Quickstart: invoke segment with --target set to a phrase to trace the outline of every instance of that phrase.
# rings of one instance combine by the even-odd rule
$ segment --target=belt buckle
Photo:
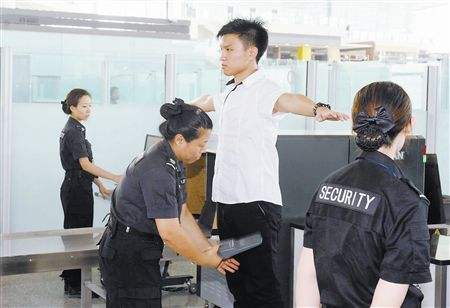
[[[125,232],[128,233],[129,233],[130,229],[131,228],[127,226]]]

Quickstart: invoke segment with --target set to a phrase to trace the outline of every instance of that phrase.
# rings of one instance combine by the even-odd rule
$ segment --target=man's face
[[[230,76],[234,76],[247,69],[254,64],[256,60],[257,48],[253,46],[246,46],[242,41],[237,34],[227,34],[219,38],[221,53],[220,61],[221,67],[225,75]]]

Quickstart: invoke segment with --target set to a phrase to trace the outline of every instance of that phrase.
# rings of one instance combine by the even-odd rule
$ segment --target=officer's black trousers
[[[106,307],[111,308],[127,307],[146,308],[161,308],[161,276],[159,262],[162,255],[163,243],[160,237],[149,235],[146,237],[127,233],[124,231],[115,231],[108,227],[105,232],[101,240],[99,249],[100,259],[100,269],[103,283],[107,292]]]
[[[71,177],[67,173],[60,191],[60,196],[64,213],[64,229],[91,227],[93,226],[93,202],[92,180],[84,177],[82,175],[78,176],[71,175]],[[79,290],[81,285],[81,269],[75,269],[73,270],[64,270],[60,276],[65,280],[66,285],[76,290]]]
[[[260,246],[238,255],[234,258],[240,262],[240,267],[238,271],[234,273],[227,273],[226,277],[228,286],[235,299],[234,307],[251,308],[256,307],[260,308],[267,307],[282,308],[283,306],[280,290],[277,267],[278,241],[278,236],[281,220],[281,207],[267,202],[259,201],[257,202],[238,204],[218,204],[218,221],[219,235],[221,239],[234,238],[260,231],[263,238],[263,244]]]

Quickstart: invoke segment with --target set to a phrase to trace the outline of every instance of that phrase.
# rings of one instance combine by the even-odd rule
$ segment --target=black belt
[[[91,174],[83,170],[79,169],[69,169],[71,170],[66,170],[65,177],[69,177],[69,178],[73,176],[78,177],[85,177],[90,180],[93,181],[95,177]]]
[[[117,231],[123,232],[131,235],[135,235],[141,237],[143,237],[147,239],[156,238],[159,236],[151,233],[149,233],[143,232],[131,227],[129,227],[116,220],[116,225]]]

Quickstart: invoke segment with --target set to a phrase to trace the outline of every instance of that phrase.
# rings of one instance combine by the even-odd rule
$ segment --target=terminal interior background
[[[426,137],[427,152],[437,154],[443,195],[450,195],[450,108],[449,104],[450,38],[448,34],[450,7],[448,1],[249,1],[108,1],[104,0],[80,1],[1,1],[1,174],[1,232],[6,233],[62,229],[63,213],[59,198],[59,189],[64,175],[59,158],[59,134],[67,119],[59,104],[69,90],[76,87],[86,88],[92,94],[93,108],[87,127],[87,138],[92,143],[95,161],[101,166],[115,173],[121,173],[134,156],[143,150],[146,134],[157,134],[158,125],[162,120],[159,114],[159,106],[175,95],[187,101],[204,94],[214,94],[222,90],[228,78],[221,73],[219,66],[219,47],[215,35],[222,25],[232,18],[257,18],[266,22],[269,33],[269,48],[259,63],[269,77],[281,85],[287,92],[302,93],[317,101],[329,103],[333,109],[350,114],[354,94],[363,86],[373,81],[388,80],[400,84],[411,97],[415,121],[414,134]],[[295,134],[351,134],[351,122],[329,123],[316,123],[311,119],[289,115],[280,122],[280,133]],[[102,219],[109,210],[109,201],[95,198],[94,228],[102,226]]]

